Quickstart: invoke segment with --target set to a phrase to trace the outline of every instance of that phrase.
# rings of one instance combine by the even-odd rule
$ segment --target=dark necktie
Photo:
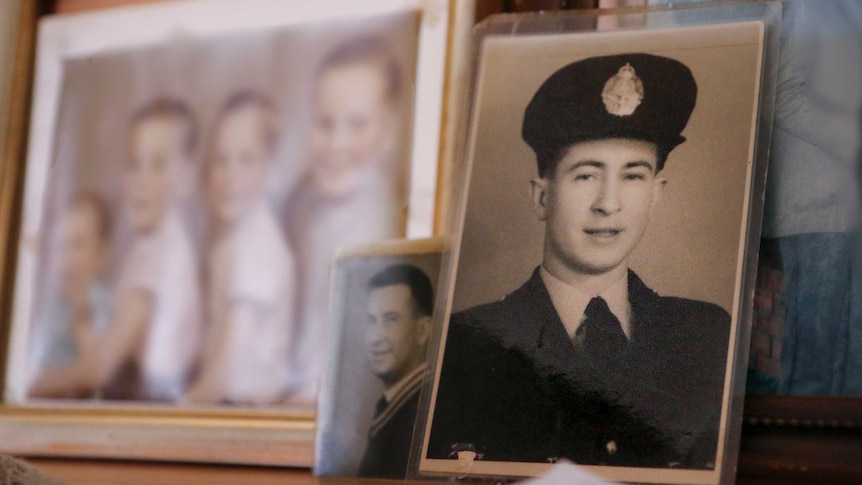
[[[583,330],[583,348],[594,363],[605,364],[621,353],[626,347],[628,340],[618,319],[611,313],[606,302],[600,297],[594,297],[589,303],[585,311],[585,319],[581,326]]]
[[[387,400],[386,400],[385,396],[381,396],[377,402],[375,408],[375,417],[380,416],[386,408],[387,404]]]

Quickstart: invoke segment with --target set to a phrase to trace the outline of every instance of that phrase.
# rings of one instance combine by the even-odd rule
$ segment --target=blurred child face
[[[103,267],[106,249],[106,244],[101,235],[100,221],[96,209],[90,204],[76,204],[70,209],[64,222],[63,230],[61,238],[61,286],[63,294],[68,298],[85,291],[97,278]]]
[[[264,136],[265,115],[255,108],[249,107],[228,114],[223,117],[217,129],[208,168],[208,183],[210,203],[216,218],[222,222],[230,223],[236,220],[249,209],[256,200],[263,195],[264,181],[272,159],[271,147],[267,146]]]
[[[378,62],[357,62],[330,68],[323,73],[318,86],[316,102],[316,115],[310,143],[312,177],[314,182],[326,195],[337,198],[349,195],[356,189],[363,176],[387,150],[395,139],[394,126],[395,110],[386,92],[387,87],[382,65]]]
[[[131,143],[130,158],[125,168],[124,179],[124,193],[126,209],[133,228],[140,232],[147,232],[156,228],[173,199],[175,187],[180,181],[180,167],[188,162],[182,144],[188,128],[183,121],[167,117],[155,117],[143,120],[134,127]]]

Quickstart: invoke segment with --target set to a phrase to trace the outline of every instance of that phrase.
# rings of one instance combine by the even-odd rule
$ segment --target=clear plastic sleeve
[[[413,442],[412,477],[522,477],[543,475],[557,460],[572,460],[597,477],[619,482],[733,484],[738,451],[767,157],[771,132],[781,8],[780,2],[726,2],[604,11],[502,15],[485,20],[474,32],[474,73],[463,155],[463,178],[450,230],[451,246],[444,256],[429,363],[436,379],[422,399]],[[611,335],[598,330],[595,296],[605,300],[615,321]]]

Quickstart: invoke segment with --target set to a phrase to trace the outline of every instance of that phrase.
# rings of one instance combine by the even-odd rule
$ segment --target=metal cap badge
[[[643,83],[637,76],[634,69],[628,62],[612,77],[607,81],[601,94],[602,99],[608,112],[617,116],[627,116],[633,114],[636,108],[640,105],[644,95]]]

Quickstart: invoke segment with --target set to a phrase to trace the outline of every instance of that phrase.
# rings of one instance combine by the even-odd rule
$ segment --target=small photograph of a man
[[[440,245],[435,239],[377,244],[368,248],[350,249],[336,259],[333,268],[331,335],[329,361],[319,399],[315,473],[322,476],[341,477],[405,478],[412,447],[414,427],[422,391],[430,383],[431,373],[426,363],[428,346],[432,333],[432,313],[434,305],[436,279],[440,268]]]
[[[608,467],[602,477],[625,481],[671,481],[668,475],[631,474],[631,468],[677,470],[698,474],[710,484],[720,460],[735,294],[739,280],[740,242],[747,228],[746,182],[752,146],[751,127],[758,83],[756,26],[736,32],[750,44],[732,51],[720,34],[680,39],[679,47],[631,51],[631,34],[613,34],[623,47],[615,51],[603,44],[591,54],[588,36],[582,43],[530,39],[531,44],[486,40],[474,113],[472,165],[462,230],[449,275],[451,314],[447,316],[420,473],[467,470],[472,474],[525,475],[540,473],[539,465],[566,459],[581,465]],[[731,73],[721,71],[721,60],[738,54]],[[504,89],[481,79],[509,79]],[[542,55],[526,61],[531,48]],[[696,56],[682,47],[698,46]]]
[[[426,349],[431,329],[431,319],[434,297],[430,278],[420,269],[408,263],[390,266],[374,275],[369,281],[365,339],[368,349],[371,371],[383,383],[383,393],[377,401],[366,447],[358,476],[369,477],[403,478],[405,474],[422,384],[427,381]]]

